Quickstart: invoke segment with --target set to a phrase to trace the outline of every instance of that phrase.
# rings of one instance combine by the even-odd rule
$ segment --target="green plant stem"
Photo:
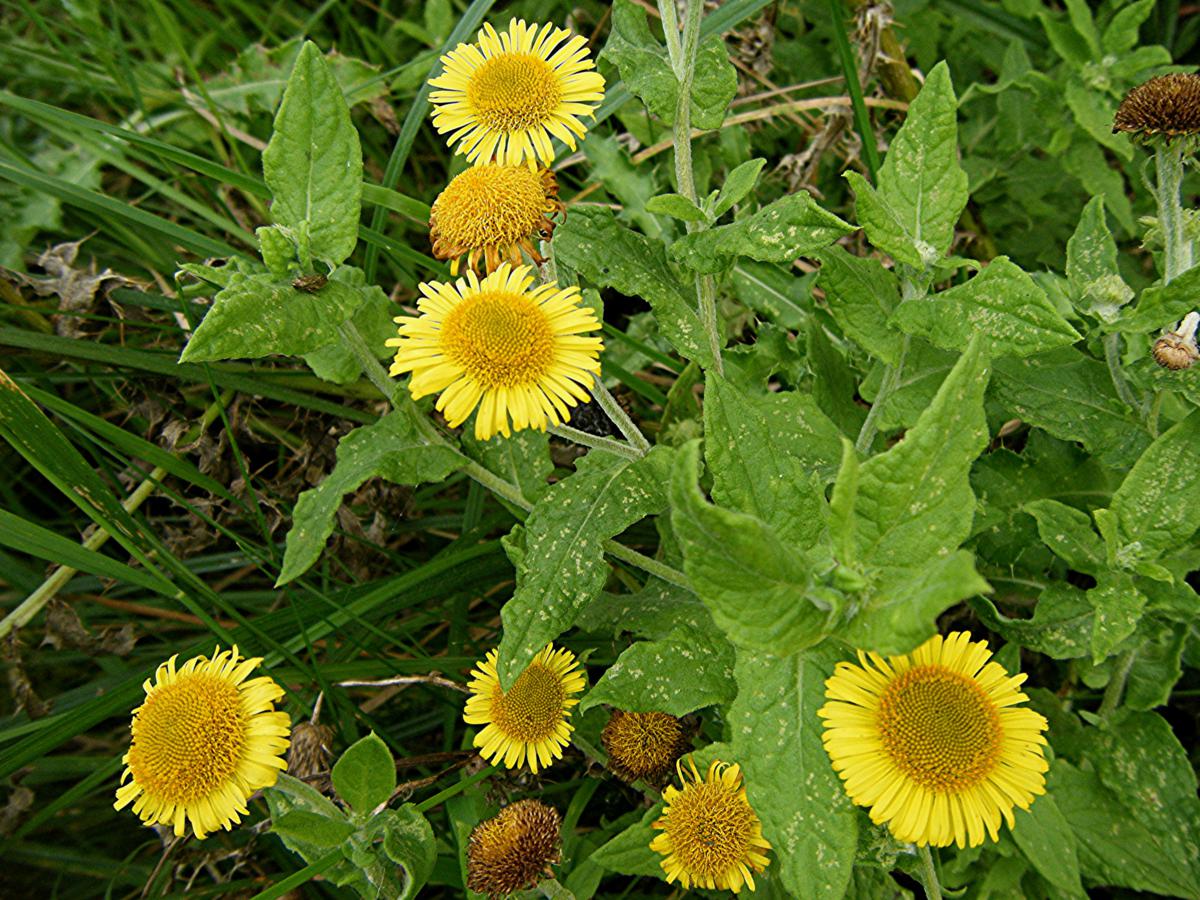
[[[860,431],[855,446],[859,454],[864,455],[868,453],[878,430],[878,420],[890,397],[899,386],[911,338],[906,335],[902,341],[899,358],[895,366],[886,366],[879,390]]]
[[[1184,141],[1180,140],[1167,145],[1158,144],[1155,151],[1157,212],[1163,241],[1163,281],[1168,283],[1181,274],[1191,268],[1193,260],[1193,245],[1185,230],[1185,219],[1180,197],[1183,178],[1183,167]]]
[[[691,147],[691,93],[700,33],[700,23],[704,0],[688,0],[682,42],[678,34],[673,0],[658,0],[658,8],[662,18],[669,59],[676,78],[678,91],[673,136],[677,190],[699,207],[695,184]],[[697,275],[695,279],[699,317],[708,337],[714,370],[723,375],[722,344],[722,330],[716,303],[716,284],[712,275]],[[687,222],[687,232],[692,233],[707,229],[707,222]]]
[[[344,857],[342,849],[339,847],[276,883],[270,887],[254,896],[251,900],[275,900],[287,894],[321,874],[332,868]]]
[[[1098,713],[1101,718],[1108,718],[1119,708],[1136,655],[1136,650],[1129,650],[1117,657],[1112,675],[1105,689]]]
[[[1133,393],[1123,374],[1120,357],[1120,332],[1113,332],[1106,335],[1103,340],[1106,361],[1114,387],[1122,402],[1136,410],[1142,406]]]
[[[630,564],[660,579],[694,593],[693,587],[685,574],[676,569],[629,548],[613,540],[606,540],[603,547],[606,553],[615,558]]]
[[[615,454],[629,459],[636,460],[642,458],[645,453],[623,441],[619,441],[609,437],[597,435],[563,424],[549,426],[548,431],[552,434],[580,445],[594,449]]]
[[[424,813],[460,793],[467,788],[485,779],[496,771],[494,766],[488,765],[475,774],[461,780],[418,804],[417,808],[420,812]]]
[[[640,455],[644,455],[650,451],[651,447],[648,441],[600,380],[595,378],[592,388],[592,394],[598,404],[630,444],[639,451]]]
[[[358,361],[363,372],[380,393],[392,403],[395,384],[380,363],[353,321],[347,320],[339,328],[346,345]]]
[[[918,848],[918,852],[922,865],[921,881],[926,893],[927,900],[943,900],[934,862],[928,844]]]

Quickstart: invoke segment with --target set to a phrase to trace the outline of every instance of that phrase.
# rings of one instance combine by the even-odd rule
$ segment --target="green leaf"
[[[1123,55],[1134,48],[1138,42],[1140,27],[1154,9],[1157,0],[1137,0],[1117,10],[1104,31],[1101,43],[1105,54]]]
[[[972,463],[986,445],[988,435],[982,401],[990,373],[978,339],[972,341],[946,378],[930,406],[896,446],[865,461],[860,467],[858,492],[855,507],[859,557],[876,566],[910,566],[950,554],[969,535],[975,506],[968,476]]]
[[[1115,546],[1109,547],[1112,557],[1119,568],[1132,569],[1142,562],[1155,560],[1173,549],[1185,546],[1200,525],[1200,410],[1195,412],[1159,436],[1140,457],[1113,496],[1110,509],[1116,516]]]
[[[797,277],[776,265],[740,259],[731,271],[730,275],[735,296],[751,309],[784,328],[803,331],[812,307],[811,288],[815,275]]]
[[[407,900],[415,896],[431,875],[437,858],[437,845],[433,830],[429,822],[414,804],[406,803],[397,810],[388,810],[384,830],[383,849],[389,859],[403,869],[405,878],[403,891],[397,900]]]
[[[694,298],[683,290],[688,282],[678,276],[668,264],[663,246],[619,224],[610,209],[593,207],[575,207],[566,221],[555,230],[554,247],[557,259],[600,287],[611,287],[629,296],[640,296],[650,304],[661,331],[682,355],[707,367],[712,364],[712,355],[703,326],[694,308]]]
[[[336,266],[352,253],[357,242],[362,190],[362,158],[359,138],[351,122],[348,106],[327,62],[313,42],[306,42],[297,58],[275,121],[272,139],[263,153],[264,178],[273,196],[271,211],[273,221],[292,230],[301,247],[301,259],[305,260],[304,243],[306,239],[312,256]]]
[[[350,319],[353,325],[366,341],[376,359],[384,359],[392,355],[393,351],[385,342],[396,335],[396,330],[393,321],[394,306],[382,289],[376,286],[360,287],[366,299]],[[331,343],[305,355],[304,361],[320,379],[337,384],[347,384],[357,381],[363,374],[362,365],[339,332],[337,339]],[[348,267],[343,267],[339,272],[345,271]]]
[[[1030,861],[1041,876],[1058,890],[1061,896],[1086,900],[1087,894],[1082,887],[1075,836],[1052,795],[1045,795],[1035,799],[1028,810],[1014,809],[1015,826],[1011,829],[1012,837],[1024,856]]]
[[[1200,896],[1200,810],[1196,777],[1185,751],[1165,720],[1151,712],[1121,714],[1104,730],[1088,729],[1084,760],[1091,772],[1057,759],[1051,770],[1050,789],[1079,842],[1079,860],[1084,877],[1097,883],[1175,896]]]
[[[272,275],[257,274],[235,280],[214,296],[214,304],[196,329],[180,357],[180,362],[199,362],[238,358],[258,358],[273,354],[302,356],[339,339],[339,326],[353,315],[365,301],[367,293],[333,278],[315,294],[294,289],[289,281],[276,281]]]
[[[742,391],[716,374],[708,375],[704,408],[706,462],[714,478],[713,497],[719,504],[754,515],[776,529],[781,539],[811,548],[823,529],[824,499],[819,487],[832,479],[841,458],[841,434],[810,395],[791,390],[755,395]]]
[[[603,557],[603,543],[646,516],[662,512],[666,505],[665,488],[673,454],[672,448],[658,446],[637,462],[597,450],[578,461],[575,473],[547,490],[531,511],[525,523],[523,559],[517,564],[516,589],[500,613],[505,632],[498,651],[501,683],[510,686],[538,651],[572,625],[581,609],[602,590],[609,571]]]
[[[497,435],[486,441],[478,440],[471,429],[464,429],[462,437],[465,453],[490,471],[520,488],[523,496],[532,502],[537,500],[549,485],[549,478],[554,468],[550,455],[548,433],[535,429],[526,429],[515,432],[508,438]]]
[[[1073,347],[1058,350],[1020,360],[1004,359],[995,361],[991,395],[1007,418],[1016,417],[1062,440],[1078,441],[1107,466],[1120,467],[1130,466],[1149,444],[1150,439],[1142,424],[1131,417],[1125,404],[1117,397],[1110,374],[1104,363],[1086,356]]]
[[[1097,665],[1112,654],[1119,644],[1135,632],[1148,598],[1135,587],[1131,576],[1123,574],[1101,573],[1097,586],[1087,590],[1087,598],[1094,611],[1091,639],[1091,651],[1093,662]]]
[[[260,254],[265,265],[272,275],[282,280],[296,262],[296,247],[292,240],[279,225],[258,227],[255,231],[259,244]]]
[[[713,211],[714,218],[718,218],[730,209],[753,190],[766,163],[764,158],[755,158],[742,163],[729,172],[721,186]]]
[[[838,900],[846,891],[854,861],[858,830],[856,813],[829,761],[820,738],[823,730],[817,711],[825,703],[824,684],[839,657],[828,642],[822,646],[784,657],[738,648],[735,672],[739,692],[728,713],[735,759],[744,769],[747,797],[762,821],[764,836],[773,844],[771,867],[779,866],[782,883],[792,896],[815,900]]]
[[[1123,135],[1113,133],[1112,124],[1116,110],[1116,104],[1106,91],[1095,89],[1081,80],[1078,76],[1068,76],[1063,87],[1063,96],[1076,122],[1092,139],[1126,161],[1132,161],[1134,156],[1133,144]]]
[[[877,192],[859,176],[851,178],[859,207],[859,218],[873,244],[899,260],[921,268],[944,256],[951,245],[954,227],[968,199],[967,176],[958,162],[956,111],[957,105],[947,66],[943,61],[931,70],[918,96],[911,102],[906,120],[892,142],[879,175]]]
[[[678,193],[668,193],[651,198],[644,207],[648,212],[667,215],[684,221],[695,222],[707,221],[707,217],[701,209],[690,199]]]
[[[980,596],[971,600],[972,607],[983,623],[1003,636],[1006,640],[1057,659],[1072,659],[1087,656],[1090,650],[1093,607],[1082,590],[1062,582],[1053,582],[1040,593],[1032,618],[1008,618],[1002,615],[991,601]]]
[[[787,262],[825,248],[839,238],[854,231],[854,227],[820,207],[807,193],[802,192],[783,197],[752,214],[730,224],[686,235],[671,246],[672,258],[694,271],[704,273],[715,273],[731,265],[735,257],[744,256],[760,261]]]
[[[1076,230],[1067,245],[1066,272],[1073,300],[1079,310],[1098,316],[1105,322],[1112,322],[1118,317],[1120,308],[1133,297],[1133,292],[1125,283],[1119,273],[1116,244],[1105,220],[1103,197],[1095,196],[1085,207]]]
[[[975,335],[979,335],[984,348],[993,356],[1026,356],[1070,344],[1080,339],[1080,335],[1057,311],[1043,290],[1022,270],[1002,255],[966,283],[931,296],[907,300],[901,303],[891,321],[908,333],[922,336],[944,349],[960,349]]]
[[[712,629],[677,628],[665,640],[636,642],[622,652],[578,706],[581,713],[603,702],[623,710],[638,712],[663,712],[680,717],[706,706],[726,704],[733,700],[737,692],[733,679],[734,650],[723,636]]]
[[[853,256],[840,246],[832,246],[818,254],[821,265],[817,283],[825,293],[825,300],[835,320],[844,333],[873,355],[893,366],[899,362],[903,337],[889,326],[888,321],[899,302],[900,295],[897,277],[875,258]]]
[[[463,464],[462,458],[452,447],[431,443],[418,429],[408,409],[392,411],[374,424],[356,429],[342,439],[337,449],[337,460],[333,470],[317,487],[303,492],[296,503],[292,527],[287,536],[284,559],[277,585],[287,584],[304,572],[316,561],[333,529],[335,517],[345,495],[355,490],[370,478],[378,476],[397,484],[415,484],[441,481]]]
[[[672,525],[684,554],[684,568],[697,593],[709,607],[717,624],[736,645],[785,654],[815,644],[825,635],[841,609],[835,595],[815,592],[810,565],[801,549],[782,540],[771,527],[758,518],[707,504],[698,489],[699,459],[695,442],[681,448],[674,470],[671,489]]]
[[[838,635],[853,646],[885,654],[907,653],[936,632],[936,618],[946,609],[970,597],[991,590],[990,585],[976,572],[972,554],[963,549],[945,556],[935,557],[924,564],[887,567],[874,574],[872,584],[853,618],[839,629]]]
[[[397,784],[395,762],[385,743],[373,732],[349,747],[334,765],[331,773],[333,785],[338,794],[357,815],[366,815],[389,799]]]
[[[1197,306],[1196,299],[1200,292],[1200,266],[1194,266],[1167,284],[1158,284],[1143,290],[1135,309],[1125,309],[1113,329],[1124,332],[1140,334],[1175,327],[1176,322]]]
[[[323,816],[303,809],[295,809],[277,818],[272,819],[271,831],[291,845],[301,845],[311,848],[329,849],[340,845],[356,829],[339,814],[336,818]]]
[[[632,876],[645,876],[658,879],[666,878],[661,863],[666,858],[649,848],[651,841],[662,832],[652,829],[652,823],[662,816],[663,805],[661,800],[645,812],[640,821],[628,827],[592,853],[589,859],[609,871]]]
[[[601,183],[607,193],[617,200],[622,206],[621,217],[629,220],[652,238],[660,238],[663,230],[661,224],[650,213],[659,211],[650,208],[658,189],[653,171],[644,166],[637,166],[631,161],[628,149],[621,145],[614,136],[598,135],[593,132],[581,146],[591,166],[592,179]]]
[[[580,628],[590,632],[609,632],[615,637],[626,632],[654,639],[667,639],[678,627],[696,631],[711,631],[714,627],[712,617],[704,603],[689,590],[651,577],[641,590],[632,594],[616,594],[602,593],[581,612],[576,623]]]
[[[1087,513],[1052,499],[1042,499],[1025,505],[1023,509],[1036,519],[1041,540],[1074,570],[1095,576],[1105,567],[1105,546],[1093,527],[1091,518]]]
[[[645,10],[629,0],[617,0],[613,5],[612,28],[609,40],[600,56],[617,66],[624,86],[641,99],[649,110],[670,126],[674,123],[678,93],[678,81],[668,61],[666,50],[651,33]],[[700,42],[695,63],[691,101],[691,115],[693,128],[714,129],[721,125],[725,112],[737,89],[737,75],[726,53],[723,40],[715,34]]]

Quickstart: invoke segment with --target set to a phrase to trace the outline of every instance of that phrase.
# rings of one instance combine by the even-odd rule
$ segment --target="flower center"
[[[685,870],[691,874],[715,878],[725,875],[743,859],[750,848],[755,816],[739,791],[719,782],[692,782],[672,800],[666,818],[665,831],[669,835],[673,852],[677,855]]]
[[[521,131],[544,122],[557,107],[563,93],[552,68],[546,61],[528,53],[508,53],[487,60],[472,74],[466,90],[468,102],[481,122],[491,130],[505,133]]]
[[[442,351],[484,389],[507,388],[537,383],[554,360],[554,335],[546,314],[526,296],[508,291],[488,291],[466,297],[445,316],[441,332]],[[520,680],[510,693],[516,693]]]
[[[152,692],[138,712],[132,726],[133,737],[128,763],[135,780],[149,796],[175,803],[187,803],[208,795],[233,775],[241,758],[246,736],[247,716],[243,710],[237,686],[222,678],[204,673],[179,676],[177,680]]]
[[[562,720],[563,704],[567,698],[561,679],[549,668],[541,664],[533,664],[521,675],[507,693],[497,687],[491,699],[491,720],[505,736],[529,743],[537,743],[552,737],[557,724]]]
[[[542,176],[525,166],[507,166],[488,164],[469,168],[453,179],[434,203],[433,213],[437,229],[452,246],[467,249],[491,245],[507,247],[536,232],[549,207]]]
[[[642,713],[617,712],[601,736],[610,755],[610,764],[618,764],[637,777],[654,775],[667,771],[687,746],[680,720],[667,714],[658,712]]]
[[[1003,735],[997,708],[975,681],[938,665],[927,665],[908,670],[893,680],[882,694],[878,716],[878,726],[884,748],[901,771],[926,789],[954,791],[974,786],[988,776],[998,762]]]

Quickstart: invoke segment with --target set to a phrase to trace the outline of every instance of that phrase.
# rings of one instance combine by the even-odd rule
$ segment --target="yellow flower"
[[[391,375],[413,372],[409,387],[414,399],[442,391],[436,405],[453,428],[463,423],[478,406],[474,435],[482,440],[530,427],[542,430],[567,419],[569,406],[591,399],[585,389],[600,372],[601,339],[581,335],[600,327],[591,308],[581,307],[578,287],[560,289],[553,282],[528,290],[533,280],[528,266],[513,268],[507,262],[481,281],[472,271],[454,283],[433,282],[420,284],[419,317],[398,316],[399,337],[387,342],[397,349]]]
[[[507,166],[490,163],[469,168],[455,177],[433,203],[430,219],[431,237],[435,259],[452,259],[451,274],[458,275],[460,256],[467,255],[467,267],[474,271],[482,253],[487,271],[495,271],[504,255],[515,265],[520,265],[522,249],[538,264],[544,261],[530,240],[534,234],[549,240],[555,224],[551,216],[565,208],[557,197],[557,184],[553,173],[546,168],[536,172],[525,166]]]
[[[669,884],[678,879],[684,888],[728,889],[737,895],[744,885],[755,891],[753,872],[762,872],[770,861],[764,853],[772,847],[763,837],[759,818],[748,802],[739,766],[713,761],[703,780],[690,757],[691,778],[676,764],[682,788],[669,785],[664,792],[665,806],[662,817],[651,826],[664,832],[651,841],[649,848],[667,857],[661,862]]]
[[[586,678],[573,653],[547,645],[532,661],[507,692],[501,688],[496,668],[497,652],[493,649],[471,674],[475,677],[468,686],[472,693],[465,706],[464,721],[469,724],[485,726],[474,739],[474,746],[481,748],[481,755],[494,764],[502,763],[508,768],[518,768],[527,761],[534,774],[562,755],[562,748],[567,745],[573,726],[569,723],[570,711],[579,701],[572,696],[584,690]]]
[[[246,678],[262,659],[240,659],[236,645],[231,651],[214,651],[212,658],[197,656],[176,669],[176,655],[158,667],[154,680],[144,682],[145,702],[132,712],[132,744],[122,760],[126,765],[114,807],[120,810],[133,801],[133,811],[147,824],[173,825],[175,835],[182,836],[189,821],[198,839],[219,828],[228,829],[248,812],[245,802],[256,790],[275,784],[279,770],[287,768],[281,756],[288,748],[290,723],[287,713],[274,711],[274,703],[284,692],[270,677]]]
[[[553,162],[552,135],[573,150],[587,131],[578,117],[591,116],[603,97],[604,81],[588,55],[586,39],[549,24],[538,27],[513,18],[506,32],[498,34],[489,23],[479,31],[476,44],[460,44],[443,58],[444,72],[432,81],[433,122],[439,133],[451,132],[448,142],[475,164],[495,161],[515,165],[526,161],[533,168],[538,160],[548,167]]]
[[[601,740],[608,757],[608,768],[621,779],[627,782],[643,779],[652,784],[661,785],[680,756],[691,748],[690,733],[680,718],[661,712],[629,712],[614,710],[601,735]]]
[[[825,720],[824,745],[853,802],[871,808],[872,822],[886,823],[897,839],[925,846],[979,846],[986,830],[996,841],[1002,814],[1012,828],[1014,805],[1026,810],[1036,795],[1044,794],[1044,717],[1029,709],[1016,706],[1028,699],[1019,689],[1026,675],[1010,677],[1000,664],[991,661],[986,642],[972,643],[967,632],[955,632],[944,638],[936,635],[910,654],[884,659],[877,654],[859,654],[860,666],[841,662],[825,686],[829,701],[817,714]]]
[[[553,877],[552,866],[561,860],[560,818],[557,811],[535,799],[524,799],[503,808],[499,814],[478,824],[470,834],[467,853],[468,887],[471,891],[494,897],[506,896],[524,889],[534,887],[544,878]]]

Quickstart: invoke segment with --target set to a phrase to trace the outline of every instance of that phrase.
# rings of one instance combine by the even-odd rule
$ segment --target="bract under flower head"
[[[553,161],[552,137],[557,138],[573,150],[587,131],[579,117],[591,116],[603,97],[604,80],[589,56],[586,39],[549,24],[538,27],[513,18],[505,32],[497,33],[489,23],[479,31],[476,44],[461,44],[441,59],[445,70],[429,83],[436,89],[429,96],[434,107],[433,122],[439,133],[450,133],[448,142],[475,164],[492,162],[549,166]]]

